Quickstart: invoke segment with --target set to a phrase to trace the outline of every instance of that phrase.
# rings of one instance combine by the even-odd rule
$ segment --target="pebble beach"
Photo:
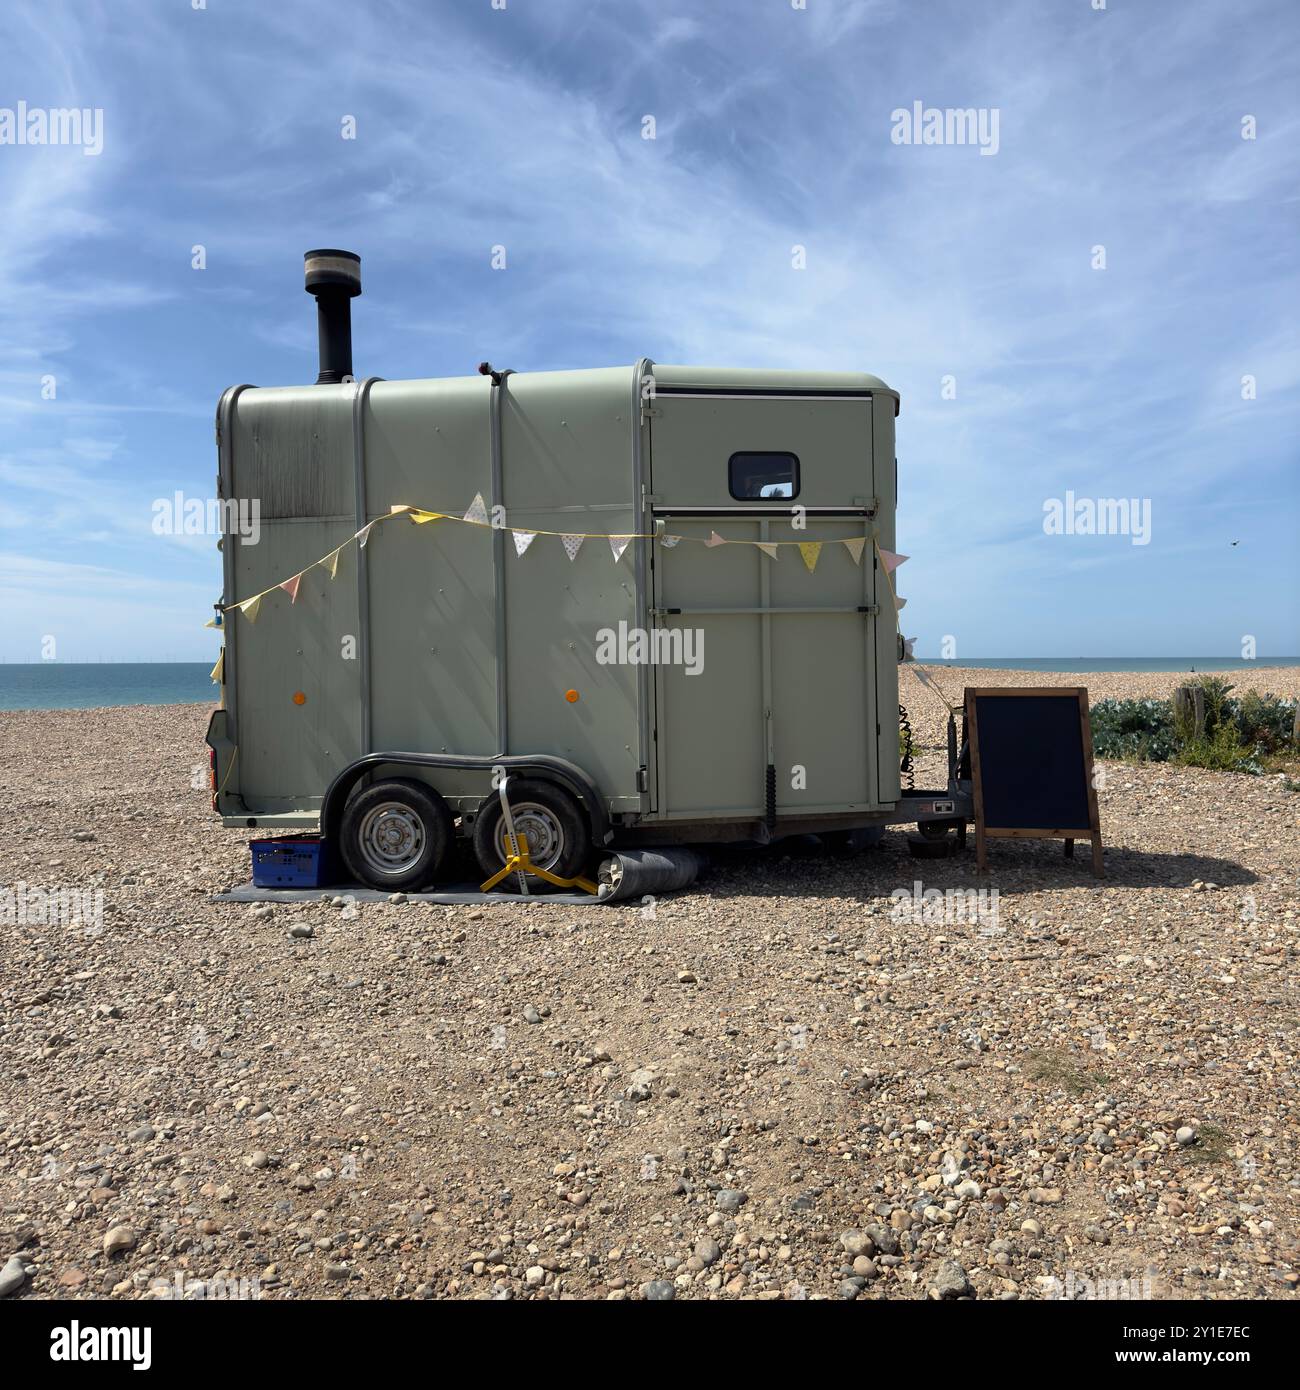
[[[0,1297],[74,1298],[765,1299],[1294,1298],[1300,1278],[1300,1100],[1296,1063],[1300,1008],[1300,797],[1283,779],[1157,764],[1108,763],[1100,801],[1106,878],[1047,840],[997,844],[980,880],[972,851],[942,861],[913,860],[900,830],[863,854],[837,857],[800,845],[719,851],[694,887],[647,907],[318,902],[249,907],[212,898],[249,877],[247,831],[224,830],[209,809],[204,705],[0,712],[0,802],[5,814],[0,933]],[[1071,674],[926,668],[955,704],[966,685],[1086,685],[1091,697],[1168,697],[1179,678],[1168,673]],[[944,705],[904,670],[899,687],[920,746],[917,785],[943,785]],[[918,885],[986,894],[969,918],[925,920]],[[1300,668],[1227,672],[1236,689],[1300,697]],[[84,912],[45,912],[33,888]]]

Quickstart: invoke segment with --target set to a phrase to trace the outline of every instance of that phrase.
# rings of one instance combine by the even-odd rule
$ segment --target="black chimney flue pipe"
[[[337,249],[318,249],[305,252],[305,289],[317,300],[319,343],[319,373],[316,384],[335,384],[353,376],[350,307],[350,299],[361,294],[360,259],[355,253]]]

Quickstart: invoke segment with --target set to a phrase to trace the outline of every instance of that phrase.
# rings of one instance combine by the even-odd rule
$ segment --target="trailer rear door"
[[[896,799],[896,765],[880,777],[880,741],[897,740],[893,697],[888,697],[889,734],[878,729],[879,607],[891,603],[868,541],[857,558],[842,541],[871,533],[870,510],[882,493],[873,476],[872,401],[867,395],[817,397],[698,393],[659,393],[651,417],[651,478],[655,520],[680,542],[653,546],[654,625],[681,639],[661,639],[654,674],[657,814],[670,818],[762,818],[772,796],[777,815],[821,815],[875,809]],[[796,543],[821,545],[811,571]],[[892,513],[893,449],[885,500]],[[751,543],[779,543],[775,559]],[[885,613],[890,644],[893,639],[893,613]],[[714,535],[731,544],[704,544]],[[895,690],[896,669],[885,683]]]

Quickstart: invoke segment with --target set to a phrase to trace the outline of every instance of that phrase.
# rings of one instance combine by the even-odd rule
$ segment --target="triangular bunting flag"
[[[571,534],[563,534],[561,538],[568,557],[571,562],[575,559],[585,537],[581,535]]]
[[[776,543],[755,542],[756,546],[771,558],[775,559],[779,558],[779,550]]]
[[[213,618],[208,620],[204,625],[205,628],[210,628],[218,630],[222,630],[223,626],[223,616],[219,611]]]
[[[331,580],[336,578],[339,559],[341,551],[341,547],[333,552],[319,563],[328,568]]]
[[[476,493],[473,501],[463,517],[464,521],[487,525],[488,518],[484,500],[481,493]]]
[[[369,539],[371,530],[375,523],[373,520],[358,532],[356,538],[360,548],[364,549]]]
[[[279,587],[290,595],[291,604],[296,603],[300,582],[303,575],[300,573],[281,583]]]
[[[414,509],[408,505],[402,504],[390,506],[390,515],[395,515],[405,513],[412,513]]]
[[[536,532],[517,530],[512,530],[512,536],[517,556],[523,555],[536,537]]]
[[[906,598],[903,598],[896,595],[895,598],[896,610],[900,610],[905,606],[907,602]]]
[[[259,594],[238,604],[239,611],[252,623],[256,621],[263,595]]]
[[[815,571],[822,547],[822,542],[800,542],[799,549],[806,566],[810,573]]]
[[[213,668],[210,674],[211,681],[218,684],[224,684],[224,659],[225,649],[223,647]]]
[[[415,525],[424,524],[436,520],[441,519],[446,515],[441,513],[416,509],[407,509],[409,517]]]
[[[879,552],[887,573],[891,573],[895,570],[910,557],[881,548]]]
[[[660,537],[661,544],[666,548],[674,548],[679,542],[681,537],[677,535],[665,535]]]
[[[855,564],[860,564],[861,557],[866,541],[866,537],[852,537],[843,539],[843,543],[850,554]]]
[[[908,661],[913,660],[913,651],[916,640],[914,636],[913,638],[904,638],[904,660]]]
[[[629,543],[631,538],[630,536],[622,536],[610,535],[609,541],[615,565],[619,562]]]
[[[719,546],[728,543],[725,539],[718,535],[717,531],[712,531],[709,538],[705,542],[706,546],[711,547]]]

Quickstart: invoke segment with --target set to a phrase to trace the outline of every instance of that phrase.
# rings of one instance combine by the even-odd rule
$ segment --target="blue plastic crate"
[[[253,868],[253,882],[256,887],[315,888],[327,886],[332,880],[330,858],[326,844],[319,837],[283,837],[250,842]]]

